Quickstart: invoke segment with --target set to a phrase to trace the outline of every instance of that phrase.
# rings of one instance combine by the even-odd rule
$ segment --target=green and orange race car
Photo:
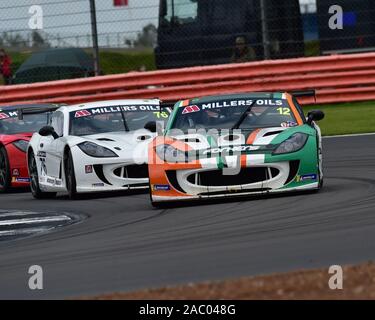
[[[307,190],[319,190],[323,183],[321,131],[315,122],[324,118],[324,113],[320,111],[310,111],[306,118],[296,98],[293,94],[278,92],[280,93],[254,93],[213,96],[177,102],[166,126],[164,135],[156,137],[149,146],[149,169],[151,202],[155,206],[167,202],[218,197],[229,197],[245,195]]]

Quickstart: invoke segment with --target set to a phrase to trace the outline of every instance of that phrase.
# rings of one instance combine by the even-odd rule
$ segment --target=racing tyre
[[[28,162],[28,167],[30,178],[30,186],[32,194],[35,199],[50,199],[55,197],[56,196],[56,192],[42,192],[39,185],[39,179],[37,165],[35,157],[33,152],[32,151],[29,153]]]
[[[74,167],[72,156],[70,150],[66,153],[66,154],[64,158],[64,165],[65,173],[66,185],[68,193],[70,199],[77,199],[76,182],[75,176]]]
[[[318,191],[322,189],[323,188],[324,180],[325,179],[320,179],[319,177],[319,180]]]
[[[320,157],[320,156],[322,152],[321,148],[319,148],[318,153],[318,157],[319,161],[318,166],[319,166],[318,175],[319,178],[318,182],[319,182],[317,191],[319,191],[323,188],[324,180],[324,179],[321,174],[323,170],[323,166],[322,161]]]
[[[8,191],[10,187],[11,183],[10,178],[10,173],[9,162],[8,158],[7,153],[4,147],[0,147],[0,193],[3,193]]]
[[[152,193],[151,184],[149,181],[149,195],[151,204],[154,208],[158,208],[158,204],[157,203],[153,201],[152,197]]]

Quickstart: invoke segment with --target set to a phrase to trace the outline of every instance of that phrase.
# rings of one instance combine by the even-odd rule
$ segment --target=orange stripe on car
[[[189,101],[191,100],[183,100],[181,104],[181,106],[185,106],[184,107],[189,105]]]
[[[253,143],[255,140],[258,133],[260,132],[261,128],[254,130],[249,136],[246,141],[247,144],[253,144]]]
[[[288,103],[297,121],[298,125],[303,125],[303,121],[298,111],[297,110],[296,106],[295,106],[291,95],[287,93],[285,93]]]

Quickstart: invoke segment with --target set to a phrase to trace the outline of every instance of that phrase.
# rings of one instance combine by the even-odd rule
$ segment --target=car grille
[[[148,166],[147,164],[144,164],[140,165],[130,165],[118,168],[114,170],[114,174],[119,177],[122,178],[148,178]]]
[[[207,186],[233,186],[250,184],[269,180],[273,177],[275,177],[279,174],[279,170],[275,168],[269,167],[250,167],[246,168],[241,168],[240,172],[236,174],[230,175],[224,175],[225,170],[217,170],[205,171],[193,174],[188,176],[187,180],[191,183],[196,185]]]

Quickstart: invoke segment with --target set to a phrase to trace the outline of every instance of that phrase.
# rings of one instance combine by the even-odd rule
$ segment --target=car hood
[[[15,141],[20,140],[24,140],[28,141],[30,140],[33,133],[21,133],[17,134],[13,134],[11,135],[0,134],[0,143],[3,143],[1,144],[6,145]]]
[[[262,128],[251,131],[245,131],[235,130],[232,132],[228,132],[219,136],[212,135],[208,134],[203,134],[195,133],[197,134],[173,135],[172,133],[171,137],[177,140],[184,142],[189,145],[192,149],[197,150],[209,149],[209,148],[230,146],[241,145],[253,145],[264,146],[268,145],[278,136],[282,133],[287,130],[289,131],[292,128],[276,127],[270,128]]]

